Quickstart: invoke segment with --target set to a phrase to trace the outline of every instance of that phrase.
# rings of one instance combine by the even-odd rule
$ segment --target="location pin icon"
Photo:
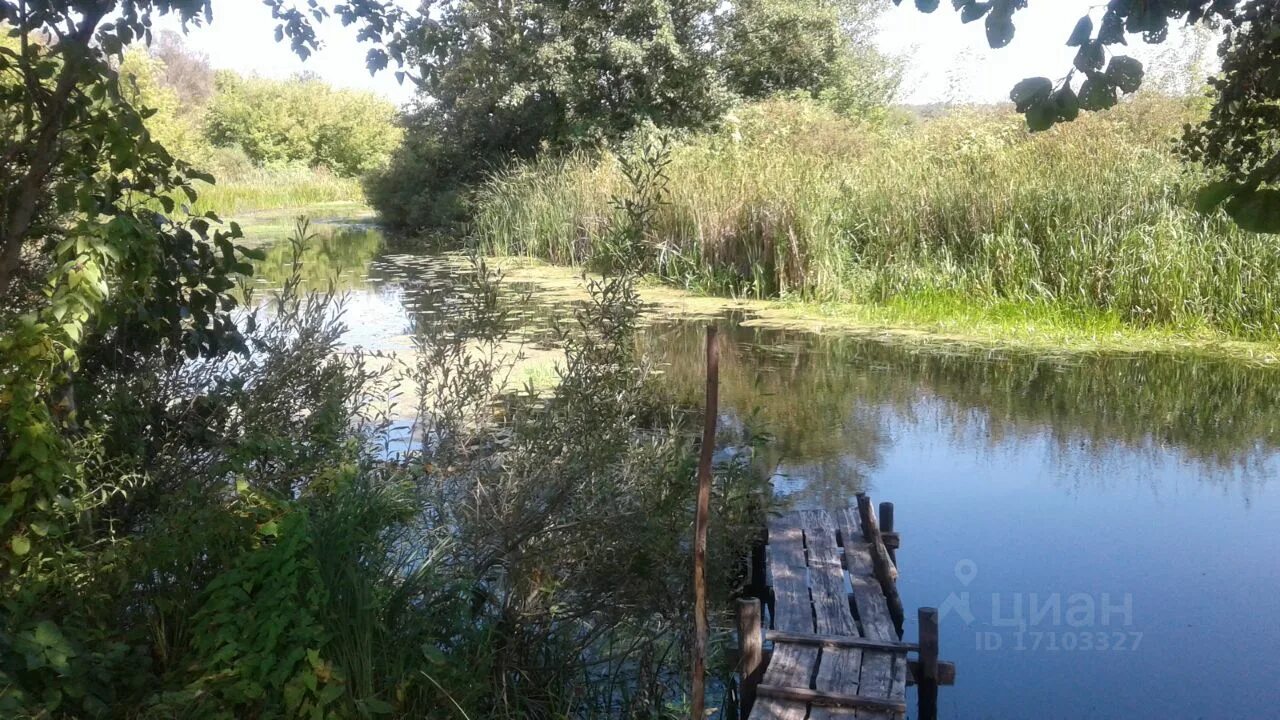
[[[975,561],[966,558],[960,560],[956,563],[954,572],[956,577],[963,586],[968,586],[976,577],[978,572]]]

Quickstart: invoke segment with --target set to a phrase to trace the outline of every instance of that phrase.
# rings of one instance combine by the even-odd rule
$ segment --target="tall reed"
[[[1192,113],[1183,102],[1146,96],[1117,109],[1034,135],[1024,130],[1018,117],[992,111],[958,110],[934,119],[878,127],[845,119],[812,104],[776,100],[745,107],[720,132],[693,137],[676,149],[670,169],[670,201],[655,218],[653,271],[668,281],[709,291],[761,296],[795,295],[809,299],[871,301],[944,296],[979,303],[1012,299],[1109,314],[1137,324],[1207,325],[1247,337],[1280,335],[1276,288],[1280,286],[1280,249],[1266,238],[1239,231],[1223,219],[1197,216],[1189,208],[1198,179],[1174,156],[1174,141]],[[615,215],[606,201],[621,180],[615,158],[576,155],[514,166],[493,176],[477,194],[472,231],[490,253],[534,255],[560,263],[584,264],[592,259]]]
[[[230,216],[237,213],[307,207],[330,203],[365,203],[364,195],[359,179],[340,177],[322,168],[310,168],[299,166],[286,166],[277,168],[264,168],[254,167],[216,174],[216,183],[212,185],[201,183],[197,186],[198,198],[191,206],[192,212],[201,213],[212,210],[224,216]]]

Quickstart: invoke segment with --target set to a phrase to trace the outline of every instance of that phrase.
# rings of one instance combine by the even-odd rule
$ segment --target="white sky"
[[[882,18],[877,41],[883,51],[908,57],[906,77],[899,100],[908,103],[956,101],[992,102],[1005,100],[1011,87],[1022,78],[1039,74],[1057,79],[1069,69],[1075,50],[1064,45],[1077,18],[1099,4],[1099,0],[1031,0],[1030,7],[1014,15],[1018,31],[1010,46],[996,51],[987,47],[982,21],[964,25],[947,2],[929,16],[915,10],[913,0],[904,0],[901,6],[889,9]],[[224,0],[216,3],[213,24],[191,30],[185,40],[190,47],[207,55],[215,67],[281,78],[302,70],[311,70],[335,85],[372,90],[400,104],[413,97],[411,85],[398,85],[390,69],[371,77],[363,64],[369,45],[355,42],[355,28],[343,27],[339,19],[331,18],[317,29],[324,48],[303,63],[286,44],[273,41],[274,24],[269,11],[259,0]],[[1128,53],[1139,57],[1151,67],[1159,64],[1159,49],[1145,47],[1138,38],[1131,38]],[[1174,32],[1168,45],[1176,46],[1181,34]],[[396,0],[412,8],[416,0]]]

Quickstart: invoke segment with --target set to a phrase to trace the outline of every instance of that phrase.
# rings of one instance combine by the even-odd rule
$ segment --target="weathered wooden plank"
[[[820,646],[824,648],[849,648],[872,649],[891,652],[907,653],[920,650],[920,645],[915,643],[886,641],[853,636],[848,637],[829,635],[770,630],[765,633],[766,639],[776,642],[785,642]]]
[[[809,561],[809,584],[817,634],[825,635],[856,635],[856,626],[847,601],[843,566],[840,557],[835,524],[825,511],[805,511],[801,513]]]
[[[816,689],[820,691],[858,695],[863,651],[857,648],[841,647],[829,648],[825,646],[819,660],[819,667],[815,682]],[[809,720],[834,720],[838,718],[852,718],[857,716],[857,709],[848,707],[818,705],[811,708]]]
[[[757,598],[739,598],[736,603],[736,612],[739,658],[737,670],[740,678],[740,705],[743,717],[747,716],[756,696],[755,689],[763,675],[764,667],[761,604]]]
[[[758,690],[765,685],[808,688],[813,669],[818,660],[819,650],[813,647],[776,642],[761,684],[757,688],[757,697],[751,717],[758,720],[804,720],[808,711],[808,704],[804,701],[761,694]]]
[[[826,510],[806,510],[800,512],[805,538],[806,547],[834,547],[838,546],[836,525]]]
[[[804,548],[802,524],[798,512],[789,512],[781,516],[772,518],[769,523],[769,534],[770,562],[774,568],[784,565],[789,565],[795,567],[804,567],[806,563]]]
[[[814,630],[813,614],[808,585],[808,574],[800,513],[790,512],[770,520],[769,527],[770,542],[767,562],[773,591],[773,628],[781,630],[810,632]]]
[[[916,644],[901,642],[879,580],[872,547],[863,534],[864,525],[857,508],[845,508],[833,514],[818,509],[789,512],[770,521],[766,566],[774,596],[773,628],[765,636],[774,643],[774,651],[762,679],[751,717],[769,720],[833,720],[841,719],[894,720],[904,715],[908,664],[907,652],[920,649]]]
[[[806,703],[791,699],[775,697],[757,697],[750,715],[751,720],[804,720],[807,712],[807,707]]]
[[[945,661],[939,661],[937,665],[937,684],[941,686],[947,686],[954,685],[956,677],[956,667],[953,662]],[[918,662],[909,659],[907,663],[906,674],[906,681],[908,685],[918,684],[918,679],[920,672],[918,669]]]
[[[807,701],[819,705],[826,705],[842,707],[860,708],[897,713],[905,712],[905,701],[889,699],[879,697],[828,692],[804,688],[795,688],[761,684],[758,689],[760,696],[781,697]]]

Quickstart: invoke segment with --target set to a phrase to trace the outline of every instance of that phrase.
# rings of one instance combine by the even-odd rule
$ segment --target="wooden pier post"
[[[894,511],[894,506],[892,502],[884,501],[879,504],[879,519],[881,532],[890,559],[896,568],[896,550],[898,546],[897,537],[895,530]],[[890,543],[890,536],[894,540]]]
[[[919,637],[919,675],[917,679],[917,688],[920,720],[936,720],[937,716],[939,636],[939,622],[937,608],[921,607],[918,611]]]
[[[763,638],[761,630],[762,617],[760,600],[756,598],[738,598],[737,603],[737,626],[739,653],[740,697],[739,707],[740,719],[745,720],[749,716],[756,697],[756,689],[763,674]]]
[[[710,500],[712,481],[712,463],[715,446],[718,409],[718,354],[717,327],[709,324],[706,331],[706,402],[704,410],[704,424],[697,475],[694,545],[694,634],[692,651],[691,706],[691,720],[704,720],[705,698],[705,666],[707,650],[708,627],[705,573]]]

